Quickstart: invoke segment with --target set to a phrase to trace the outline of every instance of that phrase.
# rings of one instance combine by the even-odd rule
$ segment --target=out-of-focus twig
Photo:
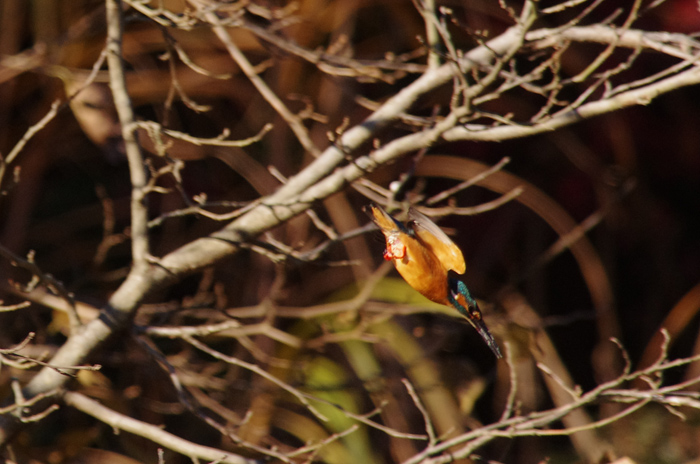
[[[290,111],[287,107],[258,74],[246,57],[238,47],[233,40],[215,12],[203,12],[205,19],[213,26],[213,31],[224,45],[232,58],[264,98],[287,123],[305,150],[316,157],[320,154],[319,149],[312,140],[301,118]]]
[[[76,330],[80,327],[82,323],[75,306],[73,295],[68,292],[63,283],[50,274],[44,273],[34,261],[33,256],[33,252],[25,259],[18,256],[5,247],[0,244],[0,255],[9,260],[12,265],[25,269],[32,274],[32,279],[22,291],[22,293],[27,293],[32,291],[41,283],[61,298],[67,303],[66,308],[70,323],[71,330]]]

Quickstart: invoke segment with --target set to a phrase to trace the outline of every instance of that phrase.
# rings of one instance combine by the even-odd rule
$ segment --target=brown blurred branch
[[[293,114],[262,78],[258,74],[246,57],[231,38],[228,31],[224,28],[221,21],[215,12],[203,12],[204,16],[209,23],[213,26],[213,31],[224,45],[232,58],[264,98],[287,123],[305,150],[315,157],[319,155],[319,149],[311,139],[308,131],[303,124],[303,120],[297,115]]]

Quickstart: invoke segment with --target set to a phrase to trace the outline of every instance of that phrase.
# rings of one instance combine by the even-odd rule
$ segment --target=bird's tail
[[[372,204],[363,209],[383,232],[407,232],[402,224],[390,215],[383,209],[379,206]]]

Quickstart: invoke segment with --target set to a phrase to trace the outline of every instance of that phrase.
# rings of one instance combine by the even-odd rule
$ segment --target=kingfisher
[[[384,259],[393,261],[394,266],[409,285],[431,301],[457,309],[471,324],[477,331],[497,358],[502,358],[501,352],[494,338],[487,328],[476,300],[471,295],[464,282],[449,275],[450,270],[462,275],[466,270],[466,264],[461,250],[439,227],[426,216],[413,208],[409,209],[407,224],[400,222],[379,206],[370,204],[368,213],[384,235],[386,240],[386,248],[384,252]]]

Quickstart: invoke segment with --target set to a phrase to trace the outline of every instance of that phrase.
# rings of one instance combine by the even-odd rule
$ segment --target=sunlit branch
[[[131,227],[132,253],[136,272],[143,272],[143,268],[148,266],[147,261],[149,256],[148,215],[146,203],[146,189],[148,181],[140,148],[135,132],[136,126],[131,100],[126,87],[126,79],[122,57],[123,20],[122,15],[121,0],[106,0],[107,22],[107,61],[109,66],[110,86],[121,125],[126,154],[129,165],[129,169],[132,188],[131,209]]]
[[[117,430],[122,430],[145,438],[185,456],[223,463],[234,464],[256,464],[258,461],[218,449],[200,445],[179,437],[164,430],[158,426],[134,419],[108,408],[80,393],[72,392],[67,392],[62,396],[65,404],[93,417]]]

